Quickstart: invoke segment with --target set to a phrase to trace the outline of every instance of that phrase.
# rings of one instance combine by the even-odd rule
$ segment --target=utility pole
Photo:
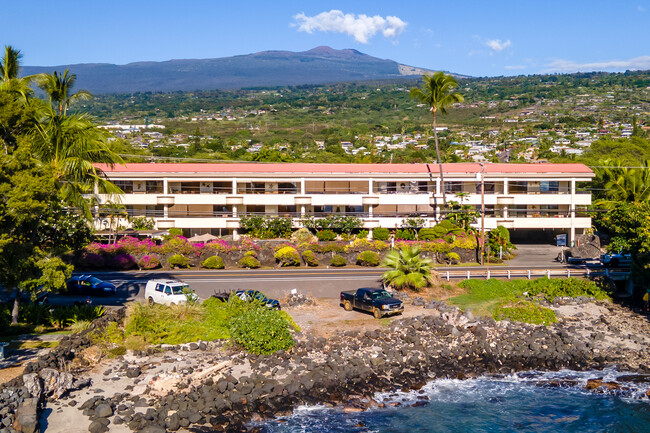
[[[485,204],[484,200],[485,186],[484,176],[485,172],[485,164],[481,162],[481,170],[480,174],[481,186],[481,265],[485,264],[484,263],[485,243]]]

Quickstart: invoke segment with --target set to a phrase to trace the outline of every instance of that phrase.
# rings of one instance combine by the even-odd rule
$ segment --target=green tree
[[[90,94],[85,91],[71,93],[77,77],[66,70],[63,74],[43,74],[38,77],[38,84],[46,94],[49,103],[42,105],[38,113],[38,121],[32,135],[34,156],[44,164],[49,165],[60,191],[62,199],[67,203],[81,209],[87,219],[91,218],[90,206],[84,195],[96,192],[110,194],[120,194],[122,191],[109,181],[101,169],[95,165],[101,163],[112,166],[123,162],[122,158],[112,151],[106,140],[107,135],[97,127],[83,114],[67,114],[68,108],[75,101],[89,98]]]
[[[29,86],[34,77],[35,76],[20,77],[18,76],[20,68],[20,62],[22,55],[19,50],[17,50],[10,46],[5,46],[5,51],[2,58],[0,61],[0,91],[4,91],[15,94],[21,97],[24,103],[27,99],[33,92]]]
[[[446,109],[454,103],[464,101],[463,96],[453,90],[459,85],[453,76],[447,75],[442,72],[436,72],[433,76],[423,75],[423,89],[415,87],[410,90],[410,96],[429,106],[432,113],[432,119],[437,161],[440,172],[443,196],[443,206],[446,206],[446,195],[444,181],[444,176],[438,138],[436,121],[438,112],[442,114],[446,114]]]
[[[59,198],[54,180],[48,167],[40,165],[31,157],[29,149],[23,142],[11,155],[0,155],[0,283],[10,292],[17,292],[12,311],[12,323],[17,323],[21,291],[28,291],[33,293],[37,290],[59,290],[65,287],[65,281],[70,275],[73,268],[52,255],[67,241],[64,224],[60,224],[56,221],[62,214],[52,213],[51,209],[58,206]],[[42,218],[49,213],[52,218]]]
[[[596,192],[597,199],[596,204],[607,209],[613,208],[622,202],[648,202],[650,199],[650,160],[644,161],[642,166],[632,168],[624,166],[620,161],[605,160],[598,162],[596,169],[596,177],[593,182]]]
[[[398,250],[391,250],[385,257],[382,265],[392,269],[382,274],[382,280],[396,289],[410,288],[417,291],[424,287],[433,283],[433,279],[431,273],[433,264],[431,259],[420,257],[421,249],[417,246],[409,246]]]

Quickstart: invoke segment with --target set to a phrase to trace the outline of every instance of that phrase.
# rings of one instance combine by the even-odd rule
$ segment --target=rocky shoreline
[[[306,404],[323,404],[342,407],[347,411],[364,410],[373,405],[373,395],[378,392],[416,390],[435,378],[470,378],[488,374],[509,374],[528,370],[599,369],[616,364],[620,371],[635,372],[642,383],[647,383],[650,397],[650,327],[647,319],[615,304],[578,299],[557,301],[553,306],[560,318],[558,323],[548,327],[479,318],[442,303],[426,304],[421,316],[394,320],[386,327],[362,332],[350,331],[340,332],[329,338],[297,334],[294,350],[266,356],[254,356],[233,350],[223,342],[199,342],[128,354],[90,369],[93,362],[86,337],[80,335],[64,339],[59,347],[26,368],[24,375],[5,386],[0,395],[1,432],[31,431],[27,414],[45,406],[54,409],[46,421],[53,427],[58,412],[82,414],[90,432],[117,431],[175,431],[190,428],[194,431],[246,431],[246,423],[290,414],[295,406]],[[594,380],[590,385],[596,393],[617,389],[612,383]],[[70,366],[76,366],[77,371],[67,371]]]

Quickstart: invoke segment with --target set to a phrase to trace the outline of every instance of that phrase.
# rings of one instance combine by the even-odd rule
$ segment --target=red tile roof
[[[301,174],[323,173],[340,174],[372,174],[376,173],[399,174],[438,173],[438,165],[434,163],[428,164],[324,164],[298,163],[129,163],[125,165],[116,165],[112,168],[102,164],[95,165],[106,173],[244,173],[285,174],[292,173]],[[592,174],[592,170],[585,165],[576,163],[564,164],[517,164],[485,163],[485,173],[502,174]],[[473,173],[481,172],[481,163],[444,163],[443,168],[444,172],[450,174]]]

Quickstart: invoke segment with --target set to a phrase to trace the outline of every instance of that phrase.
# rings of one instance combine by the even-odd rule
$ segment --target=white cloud
[[[546,72],[578,72],[601,71],[643,70],[650,69],[650,56],[643,56],[625,60],[619,60],[583,63],[579,63],[572,61],[559,59],[551,62],[546,65]]]
[[[526,68],[526,66],[524,65],[507,65],[503,67],[507,70],[521,70]]]
[[[640,12],[645,12],[646,9],[642,6],[638,5],[640,6],[637,6],[637,10]]]
[[[494,40],[489,40],[485,42],[486,47],[487,46],[494,51],[501,51],[510,46],[512,41],[508,40],[503,42],[499,39],[492,39]]]
[[[360,43],[367,44],[370,38],[380,31],[385,38],[394,38],[402,33],[407,23],[395,16],[390,16],[382,17],[378,15],[372,16],[368,16],[364,14],[345,14],[339,10],[331,10],[311,17],[301,13],[294,16],[299,31],[303,31],[311,34],[316,31],[343,33],[353,36],[356,41]]]

